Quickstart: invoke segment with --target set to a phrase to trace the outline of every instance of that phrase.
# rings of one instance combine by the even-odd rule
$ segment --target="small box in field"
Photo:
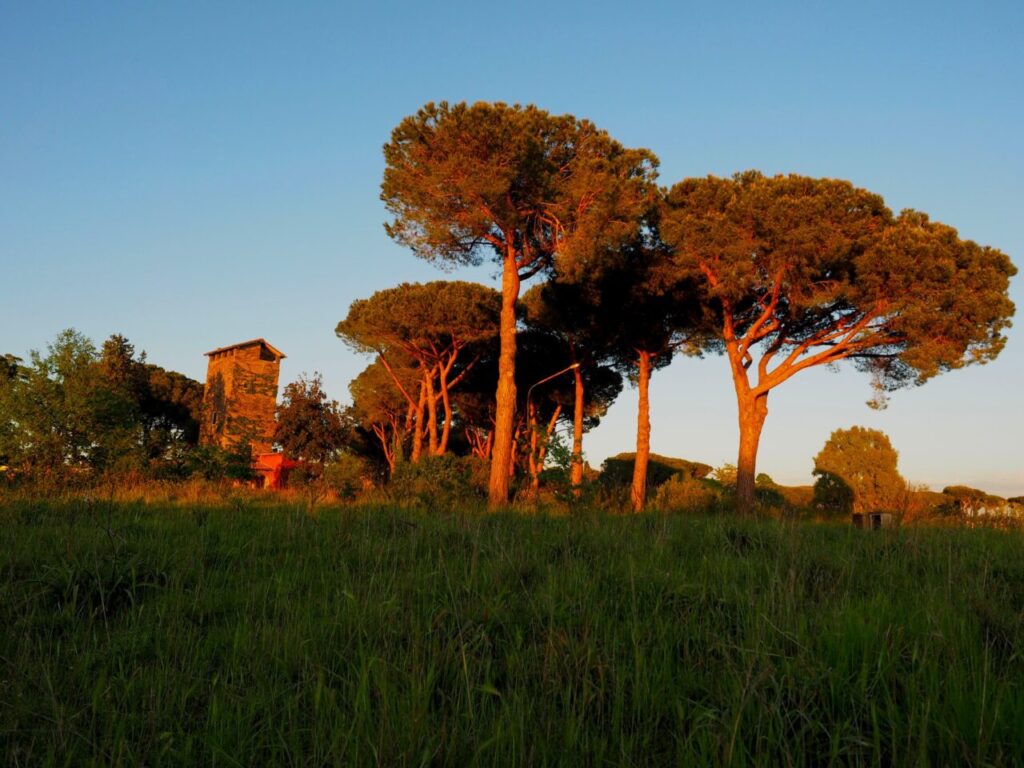
[[[855,513],[851,515],[851,524],[857,528],[879,529],[892,527],[893,523],[893,516],[889,513]]]

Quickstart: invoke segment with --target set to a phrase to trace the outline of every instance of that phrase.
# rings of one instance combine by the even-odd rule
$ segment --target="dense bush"
[[[721,505],[722,494],[709,482],[679,473],[665,481],[656,491],[653,502],[653,508],[669,512],[713,512]]]
[[[389,494],[398,503],[410,503],[430,509],[451,509],[461,504],[478,502],[486,498],[486,492],[489,468],[485,460],[473,456],[461,457],[448,453],[443,455],[422,457],[418,462],[402,462],[397,464],[388,487]]]
[[[323,467],[323,479],[328,488],[337,494],[339,498],[349,500],[356,498],[365,488],[372,484],[368,464],[365,459],[350,453],[344,452],[338,454],[328,463]]]

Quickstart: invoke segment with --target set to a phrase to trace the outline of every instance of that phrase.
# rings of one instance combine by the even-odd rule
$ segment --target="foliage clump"
[[[486,499],[487,477],[487,464],[478,458],[470,456],[458,456],[448,453],[440,456],[425,456],[418,463],[402,462],[397,465],[388,487],[391,498],[400,503],[408,503],[431,510],[453,512],[466,507],[473,508]]]
[[[895,512],[901,511],[905,505],[908,491],[907,484],[897,469],[898,454],[885,434],[878,430],[855,426],[849,429],[835,430],[814,460],[814,475],[818,478],[815,484],[815,503],[822,508],[841,513],[882,511]]]
[[[697,479],[704,478],[712,472],[712,466],[702,463],[650,453],[647,469],[647,487],[655,490],[673,477],[680,475]],[[624,452],[608,458],[603,462],[601,469],[601,482],[613,486],[627,485],[632,482],[636,455],[632,452]]]
[[[723,496],[714,485],[691,475],[679,473],[669,478],[657,488],[653,504],[656,509],[667,512],[708,513],[720,509]]]
[[[1014,306],[1008,295],[1009,280],[1017,270],[1001,251],[960,238],[956,230],[912,209],[894,216],[881,197],[846,181],[791,175],[768,176],[752,170],[728,178],[708,177],[682,180],[667,192],[660,230],[673,254],[673,274],[696,279],[704,304],[729,361],[740,418],[737,501],[744,510],[754,503],[757,451],[771,391],[804,369],[849,360],[872,375],[877,405],[893,389],[923,382],[943,372],[994,359],[1004,347]]]

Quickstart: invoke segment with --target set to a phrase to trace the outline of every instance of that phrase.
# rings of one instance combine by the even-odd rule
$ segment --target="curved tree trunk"
[[[767,393],[755,395],[749,393],[739,397],[739,416],[740,444],[737,465],[737,510],[742,514],[751,514],[755,507],[756,460],[759,440],[767,413]]]
[[[516,322],[515,307],[519,292],[520,280],[513,250],[510,246],[504,260],[502,286],[502,305],[500,319],[500,350],[494,433],[489,482],[489,506],[494,509],[507,503],[510,480],[509,471],[512,461],[513,424],[516,406],[515,366],[516,344]]]
[[[574,391],[573,448],[571,470],[571,484],[574,496],[579,497],[581,493],[584,469],[582,448],[583,438],[584,396],[584,387],[581,370],[578,366],[574,371],[575,384]]]
[[[650,435],[649,384],[651,372],[651,353],[646,351],[638,351],[638,396],[637,440],[631,491],[632,510],[638,513],[643,510],[646,497],[647,473],[650,450]]]

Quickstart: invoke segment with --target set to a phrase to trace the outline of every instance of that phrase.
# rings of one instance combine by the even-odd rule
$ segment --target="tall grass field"
[[[425,766],[776,765],[1024,765],[1024,538],[1018,533],[947,529],[855,530],[848,527],[709,517],[575,515],[564,517],[402,511],[385,507],[325,508],[316,517],[289,506],[188,506],[80,502],[10,503],[0,508],[0,763],[7,765]]]

